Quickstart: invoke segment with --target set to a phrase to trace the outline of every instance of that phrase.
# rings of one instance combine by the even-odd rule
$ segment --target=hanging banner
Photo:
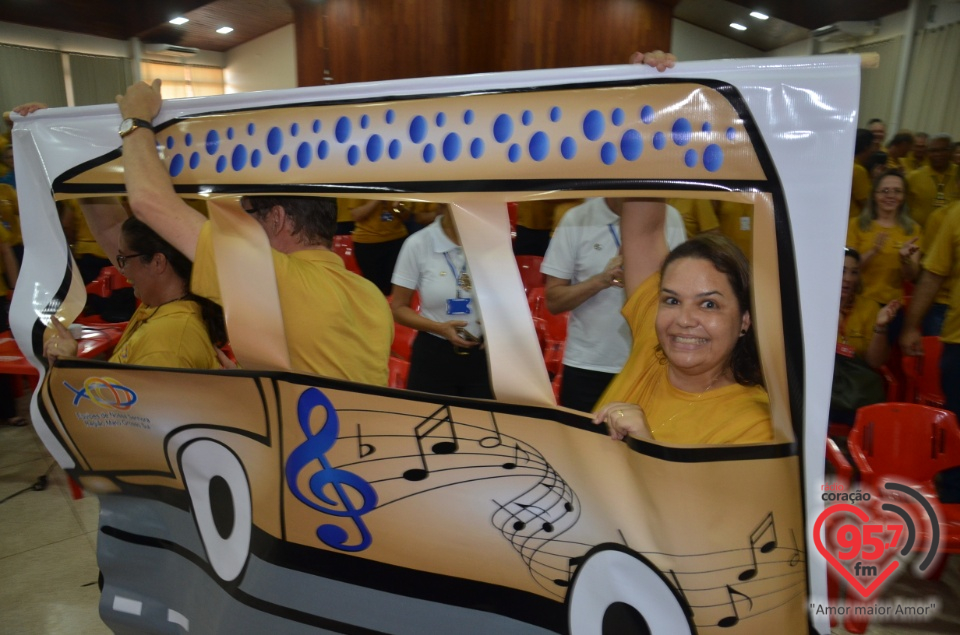
[[[859,82],[859,57],[825,57],[679,64],[664,75],[638,65],[410,80],[166,101],[155,123],[158,148],[179,194],[217,202],[215,230],[231,262],[265,254],[261,239],[230,224],[239,195],[298,194],[450,203],[460,231],[482,313],[496,401],[449,398],[285,372],[287,351],[277,351],[283,327],[242,315],[246,305],[275,316],[269,275],[221,283],[233,345],[245,370],[206,372],[71,361],[41,368],[42,335],[53,315],[72,322],[82,307],[82,285],[57,220],[54,199],[124,194],[116,106],[48,110],[15,121],[14,135],[26,258],[10,316],[19,346],[45,375],[31,405],[39,434],[60,464],[102,503],[97,553],[105,581],[100,614],[116,632],[194,632],[491,633],[623,633],[647,626],[650,632],[830,632],[825,616],[809,614],[810,604],[826,604],[826,562],[810,545],[814,521],[823,508],[820,493]],[[754,289],[752,307],[776,437],[771,443],[747,446],[681,446],[636,440],[613,442],[586,415],[555,406],[519,274],[512,266],[506,202],[583,196],[663,196],[729,201],[749,211]]]

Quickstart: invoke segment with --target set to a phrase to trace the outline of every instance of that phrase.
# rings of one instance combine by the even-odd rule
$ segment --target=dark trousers
[[[391,280],[396,261],[405,238],[381,243],[354,243],[354,253],[357,263],[365,278],[373,282],[381,291],[385,295],[390,295],[392,289]]]
[[[517,226],[516,231],[516,237],[513,247],[515,255],[525,255],[544,256],[550,241],[550,230],[536,230],[521,226]]]
[[[584,412],[593,412],[595,405],[616,374],[607,373],[583,369],[564,365],[559,400],[560,405]]]
[[[466,354],[457,354],[452,343],[445,339],[421,332],[417,334],[412,347],[407,389],[454,396],[493,399],[491,386],[486,351],[478,346],[468,349]]]
[[[954,343],[944,343],[940,364],[941,378],[941,385],[945,398],[945,408],[952,411],[960,420],[960,344]],[[939,477],[939,491],[942,503],[960,503],[960,468],[952,468],[941,473]]]

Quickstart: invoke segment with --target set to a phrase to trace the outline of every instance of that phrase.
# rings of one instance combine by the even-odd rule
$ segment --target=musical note
[[[430,446],[432,453],[442,455],[458,452],[459,444],[454,423],[449,413],[439,419],[433,419],[444,408],[442,408],[416,426],[414,433],[422,466],[422,468],[413,468],[403,472],[403,477],[409,481],[418,481],[426,479],[430,473],[426,455],[424,451],[423,440],[437,429],[446,423],[449,427],[451,440],[439,441]],[[425,426],[427,430],[421,431]]]
[[[520,463],[520,454],[524,454],[523,461],[525,464],[529,462],[530,456],[528,452],[520,449],[519,443],[515,443],[514,461],[505,462],[502,466],[504,469],[511,470],[516,468]]]
[[[752,567],[745,570],[739,575],[739,581],[746,581],[756,577],[758,566],[756,553],[758,544],[766,533],[772,533],[772,538],[761,545],[760,552],[765,554],[770,552],[777,547],[777,541],[775,525],[772,512],[769,512],[753,531],[750,536],[750,552],[752,560]]]
[[[364,443],[360,424],[358,422],[357,427],[357,437],[359,458],[363,459],[371,455],[376,451],[376,447],[368,443]]]
[[[728,628],[734,626],[740,622],[740,616],[736,603],[734,599],[734,595],[740,596],[748,601],[750,610],[753,610],[753,602],[752,598],[745,594],[738,591],[729,585],[725,585],[728,593],[729,603],[733,610],[733,615],[722,618],[718,621],[717,626],[723,628]]]
[[[559,578],[552,580],[557,586],[565,588],[569,587],[573,576],[573,568],[581,565],[585,559],[584,555],[579,557],[573,557],[568,560],[567,569],[567,579]]]
[[[478,442],[481,447],[488,449],[496,448],[502,444],[502,436],[498,427],[495,415],[491,412],[490,414],[493,426],[493,435],[482,437]]]
[[[789,566],[792,567],[796,566],[799,562],[801,558],[795,533],[791,527],[790,531],[793,544],[794,545],[792,549],[793,553],[789,562]]]
[[[342,551],[355,552],[364,550],[370,546],[373,538],[361,517],[377,507],[378,497],[372,485],[356,474],[340,468],[332,468],[325,454],[337,443],[339,432],[339,418],[329,399],[318,388],[309,388],[301,394],[297,407],[298,421],[307,440],[292,450],[285,466],[287,486],[297,499],[306,505],[325,514],[352,519],[360,534],[360,543],[347,544],[351,537],[344,528],[334,524],[322,524],[316,530],[318,538],[326,545]],[[309,490],[321,504],[308,497],[301,491],[298,481],[300,473],[315,461],[319,462],[321,470],[309,477]],[[310,425],[311,413],[318,408],[322,408],[326,415],[324,423],[314,434]],[[325,491],[329,487],[336,494],[335,498],[328,496]],[[349,495],[345,488],[351,488],[356,495]],[[359,509],[354,502],[357,498],[361,503]]]

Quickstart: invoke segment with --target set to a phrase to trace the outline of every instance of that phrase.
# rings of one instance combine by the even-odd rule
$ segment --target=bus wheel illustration
[[[690,610],[682,596],[678,594],[652,563],[642,556],[619,545],[598,545],[585,556],[573,579],[568,597],[569,632],[573,635],[673,635],[695,633]]]
[[[185,447],[181,453],[180,464],[196,522],[208,560],[218,576],[228,582],[237,578],[243,570],[249,554],[252,523],[251,493],[245,470],[236,455],[224,445],[210,440],[198,440]]]

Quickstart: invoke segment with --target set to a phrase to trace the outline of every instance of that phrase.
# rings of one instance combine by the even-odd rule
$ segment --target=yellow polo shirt
[[[883,305],[895,299],[900,301],[903,296],[903,278],[899,251],[905,242],[916,236],[922,237],[919,226],[915,226],[913,232],[908,234],[898,223],[891,227],[883,227],[872,221],[866,232],[860,228],[860,220],[855,218],[849,222],[846,245],[856,250],[862,255],[872,249],[881,233],[887,234],[888,238],[882,249],[867,262],[860,266],[862,290],[861,295]]]
[[[374,284],[346,269],[341,258],[330,250],[308,249],[287,254],[272,250],[273,261],[291,364],[296,371],[376,385],[386,386],[388,379],[388,361],[394,330],[392,314],[386,300]],[[203,225],[198,243],[191,284],[194,293],[222,304],[212,244],[212,225],[208,222]]]
[[[678,210],[683,220],[688,238],[701,233],[719,228],[720,224],[713,206],[713,202],[705,199],[686,199],[676,198],[667,200],[667,204],[672,206]]]
[[[909,188],[909,195],[908,202],[911,215],[919,223],[924,226],[929,215],[936,209],[960,198],[960,188],[957,183],[957,165],[950,164],[944,173],[937,173],[928,165],[909,173],[906,178]]]
[[[942,341],[949,343],[960,343],[960,206],[954,206],[945,217],[931,251],[926,256],[923,262],[924,268],[935,274],[946,277],[945,284],[951,284],[951,295],[948,302],[949,308],[941,335]]]
[[[221,367],[203,321],[199,304],[188,300],[178,300],[156,307],[148,307],[142,303],[136,310],[109,360],[114,363],[173,368],[216,369]]]

